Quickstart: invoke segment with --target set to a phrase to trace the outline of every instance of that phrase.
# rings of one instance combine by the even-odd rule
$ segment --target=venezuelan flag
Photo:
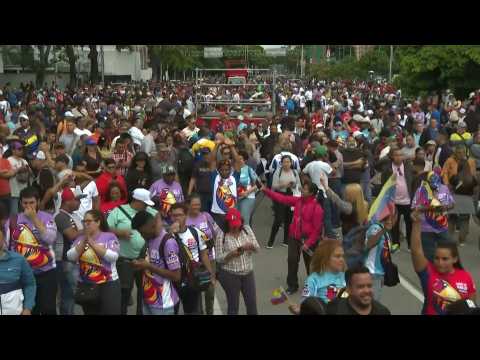
[[[396,178],[393,174],[383,186],[380,193],[373,203],[369,211],[368,217],[368,221],[380,221],[384,219],[395,212],[395,205],[394,201],[396,188]]]
[[[282,304],[283,303],[289,299],[282,288],[277,288],[279,289],[275,289],[272,294],[273,296],[271,300],[271,303],[274,305]]]

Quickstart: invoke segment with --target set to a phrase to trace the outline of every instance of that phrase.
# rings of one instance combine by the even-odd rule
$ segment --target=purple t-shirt
[[[177,203],[181,203],[184,202],[184,198],[182,189],[181,185],[177,182],[175,181],[170,185],[168,185],[162,178],[154,183],[153,183],[149,190],[152,198],[160,196],[164,190],[172,193]]]
[[[179,302],[179,297],[172,281],[149,271],[144,271],[143,276],[143,297],[145,305],[153,308],[162,309],[166,309],[174,307]],[[179,248],[175,239],[170,238],[166,241],[164,249],[164,257],[160,256],[159,249],[162,240],[166,233],[163,231],[158,237],[150,241],[148,245],[147,260],[153,265],[160,268],[173,271],[181,268],[179,257]]]
[[[219,236],[217,232],[221,231],[220,228],[216,229],[216,224],[211,215],[206,212],[201,212],[197,217],[193,218],[189,216],[186,221],[186,226],[193,226],[198,229],[202,231],[206,236],[208,240],[214,242],[215,236]],[[209,251],[209,259],[214,261],[215,257],[214,247],[212,247]]]
[[[438,213],[434,212],[424,212],[421,216],[421,231],[425,232],[442,233],[448,231],[448,223],[447,212]],[[441,184],[438,190],[433,194],[442,206],[449,206],[454,204],[454,200],[449,189],[446,185]],[[426,195],[426,192],[421,185],[416,192],[411,207],[413,209],[421,206],[426,207],[432,205]]]
[[[5,227],[6,241],[9,249],[18,253],[24,256],[35,274],[39,274],[56,268],[55,255],[53,247],[57,237],[57,228],[52,214],[40,210],[37,215],[41,222],[45,225],[46,231],[43,236],[35,226],[31,220],[22,213],[18,214],[15,228],[10,229],[10,219],[6,222]]]
[[[117,280],[118,279],[118,275],[116,267],[116,261],[110,262],[105,259],[100,257],[96,253],[91,247],[87,245],[85,250],[79,258],[80,274],[81,281],[84,282],[100,284]],[[97,236],[95,240],[96,243],[103,246],[108,250],[110,250],[118,254],[119,253],[120,245],[118,239],[115,234],[108,232],[100,232]],[[84,239],[85,235],[80,235],[73,243],[72,247],[76,246],[80,241]]]

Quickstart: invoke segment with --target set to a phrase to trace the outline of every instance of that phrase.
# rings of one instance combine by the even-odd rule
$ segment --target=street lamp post
[[[300,72],[300,76],[303,80],[304,74],[304,70],[305,65],[304,60],[304,47],[302,44],[301,49],[301,55]]]
[[[104,47],[102,44],[100,48],[101,50],[101,54],[102,70],[102,85],[105,85],[104,77],[105,73],[105,69],[104,56]]]
[[[389,70],[389,82],[393,81],[392,80],[392,72],[393,56],[393,45],[390,45],[390,53]]]

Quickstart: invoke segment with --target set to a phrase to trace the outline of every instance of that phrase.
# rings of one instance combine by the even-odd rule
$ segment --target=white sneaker
[[[273,246],[269,245],[268,246],[267,244],[266,249],[273,249]]]

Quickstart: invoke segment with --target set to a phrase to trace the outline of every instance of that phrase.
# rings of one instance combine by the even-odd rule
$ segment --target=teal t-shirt
[[[120,244],[120,257],[126,257],[124,258],[135,259],[140,255],[140,252],[145,244],[145,241],[138,231],[133,230],[131,233],[130,238],[119,238]],[[117,207],[111,211],[107,219],[108,224],[110,228],[120,230],[131,230],[131,220]],[[122,207],[132,219],[138,211],[134,209],[128,204],[126,205],[122,205]],[[147,207],[146,211],[156,217],[158,211],[151,207]]]
[[[318,297],[326,304],[336,298],[339,291],[346,286],[345,277],[345,272],[332,273],[334,272],[325,272],[323,273],[313,273],[306,279],[302,295],[302,298],[311,297]]]

